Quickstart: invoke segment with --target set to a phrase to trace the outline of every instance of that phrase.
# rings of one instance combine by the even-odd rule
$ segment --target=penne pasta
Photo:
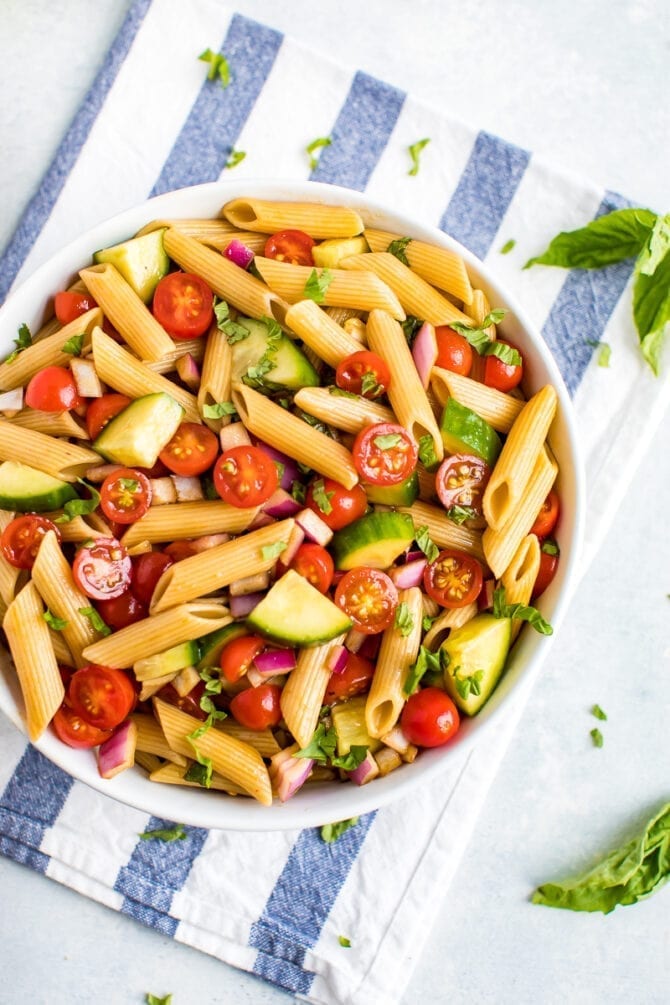
[[[296,668],[291,672],[281,694],[281,711],[288,728],[301,748],[308,745],[317,726],[325,692],[332,672],[328,665],[328,661],[334,647],[342,644],[343,636],[324,644],[301,650],[299,655]]]
[[[89,440],[89,434],[85,427],[79,423],[72,413],[68,411],[58,412],[48,412],[29,408],[25,408],[16,414],[6,419],[12,424],[52,436],[61,436]]]
[[[358,395],[351,397],[343,396],[336,387],[304,387],[295,394],[294,401],[299,408],[327,424],[351,434],[356,434],[367,425],[382,423],[395,422],[394,412],[385,406]]]
[[[521,541],[510,563],[502,575],[501,583],[505,590],[505,600],[507,604],[520,604],[524,606],[530,604],[534,587],[539,570],[541,554],[539,540],[535,534],[530,534]],[[514,619],[512,625],[512,637],[515,639],[524,624],[520,619]]]
[[[398,602],[406,604],[411,620],[411,628],[405,636],[393,624],[384,631],[377,661],[377,665],[365,706],[365,717],[368,733],[375,738],[382,738],[396,723],[407,698],[403,690],[409,669],[416,660],[422,635],[422,602],[420,589],[415,587],[398,592]]]
[[[190,766],[196,762],[187,762],[186,767],[170,762],[162,765],[158,765],[150,772],[149,781],[165,784],[171,784],[196,788],[203,788],[198,781],[187,780],[186,775]],[[230,780],[213,771],[209,787],[216,791],[223,791],[231,795],[247,794],[245,790]]]
[[[421,501],[417,501],[408,507],[398,507],[399,511],[407,513],[411,516],[416,527],[426,526],[431,537],[438,547],[460,550],[483,561],[484,555],[482,544],[482,536],[480,532],[458,524],[447,517],[443,508]]]
[[[137,727],[136,753],[149,754],[169,761],[186,768],[188,762],[186,757],[171,748],[166,741],[165,735],[160,725],[152,715],[136,713],[130,717]]]
[[[180,359],[187,354],[191,355],[196,362],[201,362],[204,356],[205,342],[204,338],[197,338],[193,339],[184,339],[179,341],[179,345],[172,351],[165,354],[158,360],[142,360],[145,367],[154,373],[160,374],[171,373],[177,369],[177,365]]]
[[[238,534],[247,529],[258,513],[258,507],[242,509],[217,500],[198,501],[152,506],[144,516],[129,526],[120,541],[126,547],[132,547],[142,542],[157,543],[171,541],[178,535],[180,539],[196,538],[210,534],[229,533]]]
[[[433,623],[423,639],[423,645],[433,651],[437,650],[450,630],[461,627],[474,617],[478,612],[478,607],[476,601],[461,608],[444,610]]]
[[[17,584],[22,571],[8,562],[0,549],[0,598],[4,604],[5,610],[14,598],[17,591]],[[15,513],[0,509],[0,535],[14,518]]]
[[[102,458],[96,452],[44,434],[38,431],[18,426],[5,419],[0,419],[0,461],[12,460],[36,469],[63,481],[74,482],[84,474],[89,467],[102,463]]]
[[[63,351],[63,346],[72,336],[84,335],[82,347],[87,348],[90,344],[90,336],[94,327],[102,324],[103,316],[100,308],[94,308],[68,324],[47,335],[20,352],[13,360],[0,363],[0,390],[9,390],[26,385],[32,377],[47,366],[69,366],[73,354]]]
[[[359,341],[349,334],[312,300],[306,299],[293,304],[286,312],[286,325],[302,339],[304,343],[329,365],[335,368],[341,360],[361,348]]]
[[[469,378],[438,367],[433,367],[431,374],[431,386],[440,404],[444,406],[450,396],[458,402],[474,411],[497,431],[503,433],[508,433],[524,405],[523,401]]]
[[[401,235],[381,230],[366,229],[364,233],[371,251],[376,253],[389,251],[389,246],[392,242],[407,240],[403,247],[403,253],[412,271],[432,285],[451,294],[468,306],[472,303],[473,291],[463,258],[457,252],[414,239],[403,239]]]
[[[323,239],[355,236],[363,232],[364,226],[360,215],[354,210],[344,207],[323,205],[312,203],[281,202],[246,198],[238,198],[228,202],[222,207],[221,214],[232,225],[242,230],[259,231],[270,234],[286,229],[299,229],[315,238]]]
[[[207,426],[217,433],[223,425],[230,423],[230,417],[210,418],[204,414],[204,407],[230,401],[231,391],[232,351],[225,333],[214,327],[209,334],[203,362],[200,384],[197,396],[198,407]]]

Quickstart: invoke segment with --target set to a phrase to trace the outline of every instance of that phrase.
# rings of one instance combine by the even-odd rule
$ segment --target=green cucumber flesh
[[[218,667],[222,650],[232,640],[248,633],[244,624],[238,623],[232,623],[204,636],[199,639],[200,658],[195,667],[199,670],[208,667]]]
[[[174,435],[183,417],[184,409],[168,393],[158,392],[139,398],[132,402],[106,425],[93,444],[93,448],[108,461],[131,467],[151,467],[155,464],[159,454]]]
[[[459,708],[467,715],[475,715],[483,706],[495,689],[504,669],[512,637],[512,621],[508,618],[496,618],[491,614],[484,613],[476,616],[460,628],[452,629],[448,637],[441,647],[449,655],[449,663],[444,672],[445,688]]]
[[[197,664],[199,659],[199,648],[196,641],[186,641],[160,653],[138,660],[133,667],[136,677],[139,681],[152,680]]]
[[[440,427],[442,439],[446,450],[449,454],[468,453],[477,455],[493,467],[502,447],[501,439],[491,425],[470,409],[449,397],[444,409]]]
[[[27,465],[14,461],[6,461],[0,465],[0,509],[18,512],[44,512],[59,509],[68,501],[77,498],[77,494],[72,485]]]
[[[364,488],[369,502],[375,504],[394,506],[411,506],[419,496],[419,483],[418,474],[416,469],[408,478],[398,484],[386,486],[363,483]]]
[[[267,382],[291,389],[298,389],[304,386],[319,386],[318,374],[307,358],[292,340],[282,333],[279,337],[270,344],[270,351],[267,358],[275,365],[263,375]],[[268,349],[268,328],[263,321],[240,317],[238,323],[249,330],[249,336],[232,344],[232,380],[239,383],[249,370],[257,365]]]
[[[150,300],[158,283],[169,271],[170,262],[163,244],[164,227],[111,247],[99,250],[92,257],[96,264],[110,263],[114,266],[145,303]]]
[[[391,566],[395,560],[414,541],[415,529],[412,518],[407,514],[389,511],[369,514],[362,517],[335,533],[332,542],[332,549],[336,569],[348,571],[359,566],[381,569],[385,569]]]
[[[272,587],[247,618],[247,628],[277,642],[306,647],[317,645],[330,640],[348,631],[352,624],[347,615],[328,598],[322,594],[305,579],[293,570],[288,570]]]

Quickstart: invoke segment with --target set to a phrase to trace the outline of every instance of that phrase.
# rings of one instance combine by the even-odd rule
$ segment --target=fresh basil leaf
[[[145,841],[150,840],[159,840],[167,843],[186,839],[188,835],[183,825],[177,824],[171,828],[159,828],[143,832],[138,835],[140,839]]]
[[[428,632],[439,615],[431,616],[425,613],[422,618],[422,629],[424,632]]]
[[[352,392],[350,392],[333,385],[328,387],[328,390],[331,395],[338,396],[346,397],[352,399],[358,400],[359,396]]]
[[[636,267],[633,291],[633,314],[640,341],[642,354],[651,367],[655,375],[659,375],[662,348],[667,325],[670,320],[670,251],[656,267],[651,275],[644,273]]]
[[[291,489],[290,493],[293,499],[302,504],[304,504],[306,496],[306,486],[301,482],[295,479],[291,484]]]
[[[500,254],[505,255],[512,251],[516,244],[516,240],[510,238],[500,249]]]
[[[591,714],[596,718],[602,721],[607,721],[607,715],[599,705],[596,704],[591,707]]]
[[[205,404],[202,409],[204,418],[219,419],[228,416],[233,416],[237,415],[235,407],[231,401],[223,401],[212,404]]]
[[[83,348],[83,344],[85,337],[84,333],[79,335],[75,335],[69,338],[61,347],[61,351],[76,356],[81,356]]]
[[[403,264],[409,268],[409,262],[407,258],[406,251],[407,247],[412,239],[409,237],[402,237],[390,242],[387,248],[387,252],[393,255]]]
[[[112,630],[104,621],[96,609],[92,607],[84,607],[78,608],[78,612],[89,620],[94,629],[104,636],[110,635]]]
[[[611,356],[611,346],[607,343],[596,340],[589,339],[585,339],[585,343],[593,348],[598,350],[597,363],[599,367],[609,367]]]
[[[320,275],[314,267],[311,272],[306,283],[303,291],[306,298],[311,299],[318,304],[324,303],[326,292],[334,277],[332,271],[326,268],[322,269]]]
[[[436,454],[433,438],[430,434],[425,434],[419,438],[418,449],[418,456],[419,460],[429,472],[438,466],[439,460]]]
[[[232,148],[228,159],[225,164],[225,169],[231,169],[235,167],[245,159],[246,155],[246,151],[237,150]]]
[[[439,549],[430,536],[428,525],[421,525],[415,532],[415,541],[420,550],[424,553],[429,562],[433,562],[439,555]]]
[[[212,725],[215,721],[219,721],[228,717],[225,711],[219,709],[215,706],[210,694],[206,692],[201,695],[199,703],[200,708],[208,715],[207,724]]]
[[[334,496],[334,491],[326,492],[325,487],[324,479],[317,479],[312,485],[312,497],[317,506],[324,515],[328,515],[334,510],[329,500]]]
[[[339,944],[344,948],[351,948],[351,941],[346,937],[342,935],[338,935],[338,940]]]
[[[207,77],[210,81],[218,78],[221,84],[224,89],[228,87],[231,81],[231,76],[229,63],[227,59],[223,54],[213,52],[209,47],[205,51],[198,56],[199,60],[209,63],[209,67]]]
[[[207,788],[211,788],[212,767],[211,762],[208,758],[203,758],[203,764],[197,761],[191,764],[183,776],[185,781],[195,782],[203,787]]]
[[[484,674],[484,670],[477,670],[467,676],[463,676],[459,673],[460,667],[456,667],[453,672],[450,671],[452,677],[459,696],[465,701],[471,694],[477,696],[481,695],[481,684]]]
[[[327,824],[321,827],[320,832],[321,839],[327,843],[331,843],[337,840],[344,833],[357,825],[359,821],[359,816],[335,823]]]
[[[264,561],[273,560],[277,558],[287,547],[286,542],[282,541],[277,541],[272,544],[264,546],[261,549],[262,557]]]
[[[309,157],[310,169],[315,170],[318,164],[319,159],[313,155],[322,149],[331,145],[332,141],[330,137],[319,137],[310,142],[306,147],[305,150]]]
[[[382,434],[374,437],[373,442],[381,451],[386,451],[395,447],[402,443],[403,439],[401,435],[396,433],[397,434]]]
[[[156,996],[150,993],[146,993],[145,998],[145,1005],[172,1005],[173,995],[169,994],[163,997]]]
[[[466,507],[456,504],[447,509],[445,515],[456,524],[461,525],[467,520],[477,518],[477,513],[472,507]]]
[[[69,621],[56,616],[48,609],[44,611],[42,616],[44,620],[51,629],[55,631],[61,631],[67,627],[69,623]]]
[[[417,660],[410,667],[403,688],[403,693],[409,697],[415,690],[426,672],[433,671],[442,675],[449,663],[448,653],[444,649],[440,649],[434,654],[424,646],[420,646]]]
[[[394,616],[394,628],[399,631],[400,635],[404,637],[408,636],[414,628],[414,619],[407,603],[403,600],[396,608]]]
[[[230,313],[229,306],[225,300],[215,301],[214,307],[214,311],[217,321],[217,328],[226,334],[228,344],[232,345],[249,337],[250,333],[250,329],[234,321],[230,317]]]
[[[352,745],[348,753],[344,755],[333,755],[330,760],[332,767],[339,768],[348,771],[354,771],[366,758],[369,747],[362,745]]]
[[[670,214],[663,217],[657,217],[648,241],[640,253],[637,266],[640,273],[651,277],[670,250]]]
[[[403,322],[400,323],[407,342],[411,349],[415,336],[425,321],[409,314]]]
[[[11,363],[24,349],[29,348],[32,344],[32,336],[29,327],[24,323],[20,323],[17,333],[17,337],[14,341],[16,347],[4,361],[6,363]]]
[[[323,723],[319,723],[308,745],[304,748],[297,751],[293,756],[297,758],[310,758],[323,765],[325,765],[334,755],[337,744],[337,735],[333,726],[327,729]]]
[[[412,166],[408,171],[409,176],[417,176],[419,169],[419,157],[421,153],[430,141],[428,137],[411,144],[408,148],[408,151],[412,162]]]
[[[604,739],[602,733],[598,728],[595,728],[590,731],[590,735],[592,739],[594,746],[598,748],[602,748],[604,743]]]
[[[195,742],[211,728],[213,720],[211,716],[207,716],[209,718],[191,733],[187,734],[186,738],[194,752],[197,763],[201,768],[201,771],[193,771],[190,769],[184,776],[186,780],[195,780],[204,787],[210,788],[212,779],[213,767],[211,759],[202,754],[198,749]]]
[[[140,487],[138,480],[129,478],[119,478],[118,482],[121,488],[130,493],[133,494],[137,493]]]
[[[650,210],[626,208],[603,215],[577,230],[559,233],[550,243],[544,253],[528,260],[523,268],[539,264],[571,268],[598,268],[616,263],[639,254],[647,243],[657,218]]]
[[[542,544],[540,550],[546,554],[553,556],[559,555],[559,548],[556,542],[552,539],[548,538]]]
[[[90,499],[83,499],[79,498],[67,501],[63,507],[63,514],[56,518],[54,522],[58,524],[70,522],[77,516],[84,516],[94,512],[100,502],[100,494],[95,487],[82,479],[77,480],[82,485],[90,492]]]
[[[522,364],[522,358],[517,349],[502,342],[490,339],[487,330],[492,325],[500,323],[506,313],[505,309],[497,309],[490,312],[484,319],[480,326],[472,327],[456,322],[452,323],[451,327],[465,338],[480,356],[495,356],[507,365],[518,366]]]
[[[519,604],[506,604],[505,599],[505,590],[503,586],[493,591],[493,616],[497,618],[509,618],[526,621],[539,633],[545,635],[553,635],[553,627],[544,619],[536,608]]]
[[[376,381],[376,373],[368,371],[362,375],[361,382],[361,394],[365,396],[376,397],[383,393],[384,387]]]

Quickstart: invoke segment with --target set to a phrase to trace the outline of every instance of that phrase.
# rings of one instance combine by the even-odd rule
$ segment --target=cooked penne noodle
[[[120,542],[126,547],[131,547],[141,542],[159,543],[179,539],[197,538],[205,535],[223,533],[241,533],[252,523],[258,512],[258,507],[242,509],[218,500],[204,500],[190,502],[166,504],[151,507],[146,514],[134,523],[129,525]]]
[[[189,768],[194,762],[187,762],[186,767],[169,762],[163,765],[158,765],[149,775],[149,781],[165,784],[172,784],[197,788],[202,788],[199,782],[187,780],[185,776]],[[216,772],[213,772],[209,788],[218,791],[224,791],[231,795],[247,795],[246,790]]]
[[[271,757],[281,749],[271,729],[252,730],[241,725],[230,718],[217,722],[217,729],[253,747],[264,757]]]
[[[136,713],[131,717],[137,728],[136,752],[150,754],[164,759],[186,768],[188,762],[184,756],[171,748],[166,741],[164,733],[160,725],[152,715]]]
[[[430,536],[439,548],[453,548],[474,556],[480,560],[484,558],[482,543],[482,534],[463,525],[459,525],[447,517],[443,508],[423,501],[417,501],[408,507],[398,507],[399,511],[407,513],[412,517],[416,528],[426,525]]]
[[[531,601],[533,589],[539,571],[541,551],[539,541],[536,535],[530,534],[521,541],[510,563],[502,575],[501,583],[505,590],[505,600],[507,604],[515,604],[528,605]],[[514,619],[512,625],[512,634],[515,639],[524,623],[519,619]]]
[[[53,436],[61,436],[89,440],[90,438],[85,426],[79,423],[72,413],[68,411],[58,412],[48,412],[29,408],[25,408],[7,419],[12,424]]]
[[[192,757],[196,753],[210,760],[213,770],[234,782],[264,805],[272,805],[272,796],[269,775],[261,756],[255,749],[218,729],[214,726],[209,728],[195,740],[189,741],[188,736],[201,728],[203,722],[155,697],[154,707],[169,746],[186,757]]]
[[[160,360],[165,354],[175,350],[175,343],[156,319],[135,291],[111,263],[105,263],[84,268],[79,273],[87,288],[125,341],[141,359]]]
[[[388,390],[388,397],[398,422],[407,429],[417,444],[425,434],[431,437],[437,459],[441,460],[444,455],[444,447],[440,431],[414,363],[401,326],[384,312],[375,310],[370,312],[367,325],[369,347],[387,362],[391,375],[391,380]]]
[[[50,629],[50,638],[53,650],[58,663],[73,668],[77,665],[60,632]]]
[[[162,766],[164,762],[154,754],[151,754],[135,749],[135,764],[143,768],[146,772],[150,774],[157,770]]]
[[[63,351],[62,347],[73,336],[84,335],[83,347],[90,345],[90,335],[94,327],[102,324],[103,316],[100,308],[94,308],[63,327],[58,327],[56,331],[46,336],[20,352],[12,361],[0,363],[0,390],[9,390],[26,385],[32,377],[45,367],[54,365],[68,366],[73,355]]]
[[[194,238],[176,230],[167,230],[164,237],[164,244],[167,252],[185,271],[192,272],[204,278],[217,295],[231,304],[244,314],[254,318],[268,316],[283,325],[287,305],[262,282],[216,251],[202,244]]]
[[[344,237],[352,237],[362,233],[364,225],[360,216],[355,210],[344,207],[308,203],[271,201],[248,198],[238,198],[228,202],[222,207],[221,215],[234,226],[242,230],[259,231],[270,234],[286,229],[299,229],[315,238],[322,239]]]
[[[98,513],[91,513],[85,516],[78,515],[66,522],[58,523],[62,541],[76,543],[102,536],[107,537],[113,536],[110,527]],[[53,522],[57,521],[63,514],[59,511],[44,514]]]
[[[347,321],[354,320],[361,320],[365,312],[356,308],[340,307],[327,307],[323,310],[328,316],[340,326],[344,327]]]
[[[524,405],[523,401],[469,378],[438,367],[433,367],[431,374],[431,385],[441,406],[445,404],[450,396],[458,402],[474,411],[497,431],[503,433],[508,433]]]
[[[44,606],[34,583],[30,580],[9,605],[3,621],[3,627],[7,637],[21,687],[25,705],[27,731],[31,741],[35,741],[41,736],[63,701],[65,691],[51,643],[49,629],[43,617]]]
[[[205,349],[205,340],[202,338],[180,340],[179,344],[174,351],[166,353],[161,359],[156,361],[146,360],[142,361],[145,367],[155,373],[160,374],[171,373],[177,368],[177,364],[180,359],[187,354],[191,355],[196,362],[202,361]]]
[[[350,489],[358,482],[358,475],[350,452],[342,445],[252,389],[239,384],[234,386],[232,399],[237,411],[245,425],[258,438]]]
[[[405,320],[405,313],[398,298],[393,290],[370,270],[359,272],[348,271],[342,268],[327,270],[329,283],[324,285],[321,302],[325,306],[355,307],[367,311],[377,308],[386,310],[397,320]],[[305,287],[314,271],[320,278],[325,270],[286,263],[273,259],[256,256],[255,262],[256,267],[269,287],[290,304],[306,299]]]
[[[407,698],[403,691],[409,668],[417,659],[422,632],[422,607],[421,590],[415,587],[398,592],[398,601],[407,605],[412,623],[412,627],[407,635],[403,635],[393,624],[384,631],[374,674],[365,707],[365,716],[368,733],[375,738],[380,738],[395,725]]]
[[[266,571],[273,567],[277,559],[276,553],[269,553],[265,558],[263,548],[272,551],[271,546],[280,543],[286,543],[295,524],[293,519],[279,521],[241,537],[213,547],[178,562],[166,569],[156,585],[151,604],[152,618],[157,617],[157,612],[163,612],[167,619],[173,613],[167,609],[177,605],[188,606],[187,602],[212,592],[246,576]],[[207,630],[214,630],[214,625]]]
[[[209,406],[230,401],[231,390],[232,350],[227,340],[225,333],[213,327],[209,334],[203,362],[200,384],[197,396],[198,406],[202,414],[205,406]],[[213,431],[218,432],[222,426],[230,422],[230,417],[210,418],[203,414],[203,420]]]
[[[148,367],[125,350],[99,328],[95,328],[92,337],[93,354],[98,374],[102,380],[116,390],[133,398],[138,398],[151,393],[162,392],[168,394],[184,408],[184,421],[201,423],[201,419],[195,396],[159,374],[155,373]]]
[[[470,305],[470,315],[477,326],[481,326],[491,310],[490,303],[484,292],[480,289],[474,289],[472,295],[472,302]],[[485,330],[490,340],[496,340],[496,325],[491,325]]]
[[[32,575],[36,587],[48,609],[57,617],[64,620],[66,624],[62,631],[62,636],[73,657],[76,667],[82,667],[89,661],[83,657],[83,649],[103,638],[101,633],[96,630],[89,619],[80,613],[81,609],[92,607],[89,598],[76,586],[69,563],[63,555],[55,533],[49,530],[43,537],[33,566]]]
[[[463,258],[457,252],[415,239],[410,239],[403,249],[411,270],[433,286],[450,293],[467,305],[471,305],[473,292]],[[375,229],[366,229],[364,233],[371,251],[375,253],[388,252],[389,245],[393,242],[402,239],[402,235]]]
[[[299,408],[331,426],[352,434],[356,434],[367,425],[382,423],[395,422],[395,416],[391,409],[361,396],[347,397],[337,393],[338,388],[304,387],[295,394],[294,401]]]
[[[478,612],[478,607],[476,601],[462,608],[445,610],[433,623],[423,639],[423,645],[433,651],[437,649],[451,629],[461,627],[474,617]]]
[[[500,530],[508,521],[522,499],[556,412],[557,394],[552,385],[545,385],[524,406],[509,432],[483,495],[483,510],[488,526],[494,530]]]
[[[0,461],[12,460],[44,472],[55,478],[74,483],[89,467],[102,463],[100,455],[93,451],[21,426],[16,425],[5,419],[0,419]]]
[[[140,659],[152,656],[180,643],[192,640],[223,627],[233,621],[226,608],[206,600],[194,603],[185,603],[158,614],[153,614],[118,631],[87,647],[82,655],[90,662],[120,668],[129,668]],[[180,563],[170,568],[178,568]]]
[[[230,240],[235,228],[225,220],[218,218],[213,219],[209,218],[171,218],[151,221],[138,231],[135,236],[139,237],[157,230],[175,229],[187,235],[216,247],[225,247]]]
[[[301,650],[299,654],[296,667],[291,673],[281,693],[280,701],[282,714],[289,730],[302,749],[308,745],[317,726],[326,688],[332,672],[328,665],[328,659],[334,647],[341,645],[344,635],[327,643]]]
[[[366,272],[370,271],[386,284],[397,297],[405,312],[435,325],[448,325],[454,322],[467,324],[472,320],[424,280],[401,262],[392,254],[383,252],[350,256],[339,263],[342,269]]]
[[[9,605],[16,595],[17,589],[17,583],[21,574],[21,570],[9,563],[0,550],[0,596],[5,608]],[[0,510],[0,535],[15,517],[15,513],[4,510]]]
[[[360,350],[360,343],[349,334],[312,300],[306,299],[300,301],[289,308],[286,314],[286,325],[294,332],[324,361],[335,368],[342,359]]]

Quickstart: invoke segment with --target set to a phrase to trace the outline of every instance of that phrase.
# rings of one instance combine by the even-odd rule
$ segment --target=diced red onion
[[[402,756],[406,753],[410,746],[410,742],[400,726],[396,724],[390,731],[381,738],[384,744],[394,750]]]
[[[101,777],[109,779],[130,767],[134,764],[137,735],[137,726],[135,722],[129,719],[120,725],[113,735],[100,746],[98,756],[98,766]]]
[[[296,668],[296,658],[294,650],[290,649],[268,649],[256,656],[253,661],[258,671],[265,676],[272,676],[287,673]]]
[[[107,476],[116,472],[122,469],[123,465],[113,464],[105,464],[87,469],[84,475],[85,479],[94,483],[100,483],[104,481]]]
[[[424,388],[428,387],[431,371],[437,359],[438,351],[434,325],[424,322],[417,334],[412,347],[412,354],[416,368]]]
[[[258,604],[264,597],[266,593],[260,592],[238,596],[231,596],[229,599],[229,607],[231,615],[235,618],[243,618],[250,614]]]
[[[313,768],[314,760],[310,758],[297,758],[293,756],[299,749],[299,744],[293,744],[272,757],[270,761],[269,772],[273,787],[281,801],[284,802],[291,798],[307,779]]]
[[[254,257],[254,251],[235,238],[234,238],[221,253],[236,265],[243,269],[247,269]]]
[[[71,360],[70,367],[71,374],[75,382],[79,396],[82,398],[97,398],[102,396],[103,392],[103,386],[98,375],[94,362],[92,358],[83,359],[76,357]]]
[[[186,353],[177,359],[175,367],[179,377],[192,391],[200,386],[200,372],[197,364],[191,353]]]
[[[23,406],[23,388],[19,387],[12,390],[7,391],[0,394],[0,411],[19,411]]]
[[[233,422],[221,428],[219,435],[222,451],[225,451],[235,446],[251,444],[251,439],[245,427],[242,422]]]
[[[280,555],[279,560],[280,566],[287,568],[290,566],[304,540],[304,532],[299,525],[295,523],[289,535],[285,550]]]
[[[368,751],[365,758],[358,767],[347,773],[350,779],[359,786],[365,784],[375,778],[379,773],[379,769],[371,753]]]
[[[260,448],[270,457],[275,461],[283,466],[284,469],[280,479],[280,487],[288,491],[290,491],[293,482],[298,479],[300,474],[297,462],[292,458],[264,441],[255,438],[254,442]]]
[[[333,673],[338,674],[343,672],[347,664],[349,653],[345,646],[334,646],[330,653],[326,664],[328,669]]]
[[[417,548],[411,548],[404,554],[404,562],[409,563],[415,561],[424,557],[424,553],[421,549]]]
[[[273,494],[262,507],[263,511],[276,518],[282,519],[288,517],[293,516],[300,511],[301,506],[285,489],[280,487]]]
[[[363,633],[354,628],[350,629],[345,638],[344,644],[347,650],[350,652],[358,653],[367,636]]]
[[[269,525],[275,522],[275,518],[260,509],[247,529],[251,530],[255,530]]]
[[[383,636],[381,632],[376,634],[366,635],[358,651],[359,655],[373,661],[377,659]]]
[[[426,557],[421,557],[423,558],[392,568],[388,574],[398,589],[407,589],[418,586],[422,583],[424,570],[427,564]]]
[[[330,542],[333,536],[333,532],[327,525],[313,510],[307,508],[300,511],[295,517],[296,521],[303,530],[307,539],[311,541],[315,542],[324,547]]]
[[[488,610],[493,608],[493,602],[495,587],[495,580],[490,578],[485,580],[477,600],[479,610],[482,611]]]

